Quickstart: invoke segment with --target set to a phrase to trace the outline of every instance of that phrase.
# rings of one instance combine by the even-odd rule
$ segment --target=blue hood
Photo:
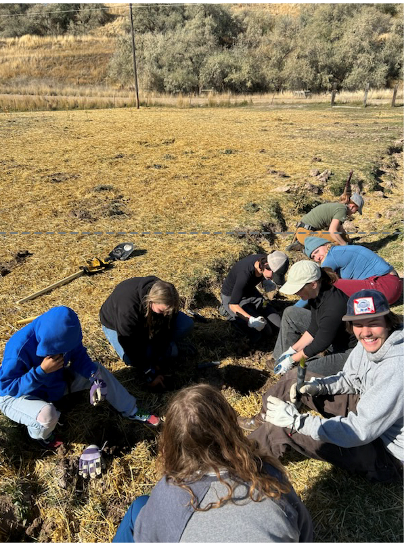
[[[36,355],[40,357],[44,357],[61,353],[65,353],[72,350],[80,345],[82,341],[82,333],[80,323],[77,314],[71,309],[64,306],[59,306],[51,309],[36,319],[33,324],[35,334],[38,344],[36,351]]]

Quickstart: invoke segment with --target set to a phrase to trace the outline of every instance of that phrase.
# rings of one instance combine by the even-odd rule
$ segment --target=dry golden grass
[[[119,89],[108,79],[108,65],[115,48],[115,40],[122,32],[122,17],[87,36],[74,36],[70,35],[45,37],[28,35],[17,38],[0,39],[0,111],[30,111],[105,108],[135,106],[136,98],[134,91]],[[201,107],[227,107],[241,105],[260,107],[291,105],[309,106],[313,104],[330,104],[330,94],[313,94],[310,98],[291,92],[275,93],[255,95],[240,95],[208,93],[201,96],[181,95],[176,96],[147,92],[140,89],[140,102],[146,106],[174,106],[180,108]],[[361,106],[363,101],[363,91],[338,93],[336,99],[336,107]],[[366,105],[371,106],[392,103],[393,89],[385,90],[370,89]],[[396,105],[403,105],[403,91],[401,87],[397,92]],[[295,10],[295,4],[290,4],[283,9]],[[285,5],[274,4],[271,10]],[[120,10],[120,4],[115,9]]]
[[[0,306],[0,348],[18,328],[16,320],[41,313],[56,305],[68,305],[78,313],[89,354],[112,371],[143,403],[162,414],[171,393],[159,398],[141,390],[135,370],[123,366],[103,336],[98,319],[98,309],[115,286],[127,277],[153,274],[175,283],[188,306],[197,307],[210,323],[195,325],[194,340],[200,354],[185,361],[177,386],[203,380],[222,386],[224,395],[241,415],[253,415],[260,407],[260,393],[274,380],[266,370],[267,351],[255,352],[235,336],[217,312],[221,278],[235,260],[257,249],[284,248],[293,236],[277,236],[272,247],[266,239],[240,238],[225,232],[265,229],[274,201],[278,201],[290,232],[299,216],[299,195],[306,181],[317,182],[309,175],[312,168],[334,171],[329,184],[345,178],[350,169],[354,169],[353,183],[363,182],[366,203],[363,216],[355,218],[354,225],[360,229],[355,241],[378,249],[402,274],[402,237],[390,233],[399,229],[402,216],[402,153],[386,153],[401,134],[402,118],[399,109],[331,109],[325,106],[299,108],[159,109],[155,108],[1,114],[0,132],[2,143],[0,225],[1,234],[0,263],[10,261],[17,250],[27,249],[34,254],[1,279]],[[43,455],[29,440],[24,429],[0,416],[0,493],[13,498],[19,507],[20,521],[27,519],[29,537],[44,541],[110,541],[128,505],[137,495],[149,492],[156,481],[155,467],[156,437],[146,429],[119,418],[106,403],[92,410],[83,392],[66,411],[65,455]],[[319,462],[292,456],[285,461],[295,488],[308,505],[314,519],[318,541],[400,541],[400,489],[395,486],[376,487]],[[17,306],[17,300],[74,272],[92,256],[104,257],[120,241],[133,241],[143,253],[96,276],[82,277],[35,300]],[[108,470],[102,480],[85,484],[77,478],[77,459],[85,445],[117,434],[122,438],[117,452],[106,455]],[[390,194],[376,196],[368,191],[374,181],[370,173],[376,162],[384,170],[379,183],[391,182]],[[197,372],[194,363],[205,360],[221,360],[220,369]],[[332,200],[336,198],[326,189],[320,199]],[[288,185],[288,192],[278,192],[279,187]],[[33,516],[39,519],[37,528],[32,526]],[[29,498],[20,491],[29,491]]]
[[[11,84],[18,74],[19,82],[30,79],[52,81],[56,84],[61,81],[66,85],[77,84],[83,85],[103,82],[105,78],[107,66],[114,49],[115,43],[113,38],[105,36],[66,36],[44,37],[27,35],[19,38],[9,38],[1,40],[0,57],[1,63],[0,78],[5,81],[11,80]]]

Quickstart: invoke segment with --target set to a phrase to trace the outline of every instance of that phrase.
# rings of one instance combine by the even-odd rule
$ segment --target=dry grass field
[[[34,36],[28,35],[17,38],[0,39],[0,112],[74,110],[81,109],[130,107],[136,105],[136,96],[133,90],[119,88],[108,76],[108,66],[114,51],[117,37],[121,34],[124,17],[119,17],[115,21],[84,36]],[[273,107],[288,105],[306,106],[311,103],[329,105],[331,98],[331,93],[314,94],[309,98],[302,93],[287,91],[281,93],[240,95],[231,94],[203,93],[199,96],[189,95],[166,95],[140,89],[139,97],[142,106],[169,106],[184,109],[199,107],[225,108],[234,106]],[[354,92],[342,91],[336,95],[336,107],[361,107],[364,96],[363,91]],[[367,106],[389,105],[392,101],[393,89],[370,89],[367,99]],[[273,4],[267,8],[278,14],[278,10],[295,13],[297,4]],[[398,90],[396,101],[397,106],[403,105],[403,91],[402,86]],[[117,14],[127,12],[127,5],[117,4],[115,8]],[[242,3],[238,9],[244,9]]]
[[[157,108],[10,113],[0,114],[1,159],[0,245],[0,351],[18,327],[17,320],[44,312],[55,305],[68,305],[78,313],[89,354],[110,369],[141,401],[162,416],[171,393],[159,396],[146,393],[135,370],[125,367],[104,338],[98,319],[98,309],[117,283],[129,277],[154,274],[176,285],[187,309],[197,309],[209,322],[195,324],[193,340],[199,354],[182,359],[175,388],[204,380],[217,386],[241,415],[254,415],[260,405],[260,395],[275,378],[264,365],[273,348],[273,341],[254,350],[235,334],[218,312],[221,281],[232,263],[251,252],[287,247],[295,224],[306,208],[321,202],[335,199],[350,169],[354,170],[353,183],[361,188],[365,199],[364,213],[347,226],[355,242],[379,252],[403,275],[402,248],[402,113],[400,108],[335,108],[307,102],[294,107],[196,108],[189,109]],[[108,542],[113,538],[117,526],[134,497],[149,492],[159,477],[155,473],[156,438],[148,429],[122,419],[105,403],[92,408],[85,392],[64,403],[63,450],[56,454],[42,452],[28,437],[24,428],[0,416],[0,541],[81,542]],[[402,542],[402,491],[399,485],[370,485],[360,477],[352,477],[329,465],[292,455],[283,460],[294,486],[313,516],[317,542]],[[104,257],[122,240],[136,243],[136,256],[97,275],[82,277],[35,300],[18,305],[17,300],[75,272],[92,256]],[[78,458],[84,447],[94,442],[100,446],[107,439],[106,470],[102,479],[86,483],[77,476]],[[219,368],[197,371],[197,362],[221,360]],[[329,169],[333,175],[323,184],[311,172]],[[274,303],[280,311],[293,300],[276,295]],[[290,254],[292,262],[302,255]]]

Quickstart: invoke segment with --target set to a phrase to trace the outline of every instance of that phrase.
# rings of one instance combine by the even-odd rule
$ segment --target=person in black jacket
[[[155,276],[129,278],[118,285],[100,308],[100,319],[104,333],[109,341],[125,364],[141,368],[145,374],[146,380],[151,387],[160,386],[164,387],[164,367],[167,362],[178,355],[178,348],[176,342],[190,333],[193,327],[193,320],[184,313],[179,311],[180,300],[178,292],[173,284],[161,280]]]
[[[269,254],[256,254],[245,257],[232,266],[222,286],[221,295],[222,304],[221,311],[222,315],[226,315],[229,321],[233,323],[253,341],[257,341],[262,337],[263,333],[270,334],[277,332],[282,319],[273,307],[255,287],[260,284],[266,292],[276,290],[277,285],[282,285],[285,281],[285,274],[289,265],[289,259],[285,253],[278,251],[273,251]]]
[[[287,282],[281,287],[280,292],[287,295],[297,294],[304,300],[308,301],[307,309],[294,306],[288,308],[284,311],[279,335],[273,353],[276,362],[275,373],[283,374],[297,364],[302,358],[307,359],[307,368],[316,373],[327,375],[340,371],[350,352],[356,344],[354,336],[346,331],[342,318],[345,314],[348,295],[332,286],[338,277],[333,271],[320,268],[316,263],[307,261],[299,261],[292,266],[289,273]],[[327,351],[326,356],[319,355]]]
[[[321,268],[315,263],[310,261],[299,261],[290,268],[287,281],[279,291],[288,295],[296,294],[309,302],[307,309],[294,306],[287,307],[283,314],[280,331],[273,353],[275,361],[274,374],[284,374],[298,364],[302,358],[306,360],[307,370],[321,376],[336,374],[343,368],[345,362],[357,342],[353,333],[348,333],[342,318],[346,312],[348,296],[337,288],[333,287],[333,283],[337,277],[335,273]],[[246,430],[254,430],[263,422],[259,414],[252,418],[239,418],[239,425]]]

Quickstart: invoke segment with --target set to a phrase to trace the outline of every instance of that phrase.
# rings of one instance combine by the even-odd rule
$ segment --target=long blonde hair
[[[186,490],[191,496],[190,503],[195,510],[207,510],[220,507],[227,501],[232,500],[235,487],[242,481],[249,487],[249,496],[255,503],[266,497],[279,498],[281,494],[289,492],[291,488],[286,476],[281,483],[276,477],[268,475],[262,463],[266,462],[276,467],[284,475],[284,470],[281,464],[274,458],[260,453],[257,442],[248,440],[237,423],[237,414],[219,391],[207,384],[198,384],[184,389],[178,393],[170,403],[159,444],[158,469],[170,481]],[[215,503],[211,503],[204,508],[199,508],[196,498],[188,484],[199,481],[206,473],[216,473],[217,479],[227,487],[229,493]],[[236,482],[233,486],[222,479],[220,472],[225,469],[230,478]]]
[[[148,294],[144,297],[143,302],[146,314],[146,324],[149,330],[149,338],[152,338],[157,331],[156,326],[156,319],[153,311],[152,310],[152,304],[164,304],[167,308],[167,313],[166,317],[168,320],[168,326],[170,327],[172,316],[178,313],[180,304],[180,298],[177,290],[173,284],[158,279],[152,286]]]

